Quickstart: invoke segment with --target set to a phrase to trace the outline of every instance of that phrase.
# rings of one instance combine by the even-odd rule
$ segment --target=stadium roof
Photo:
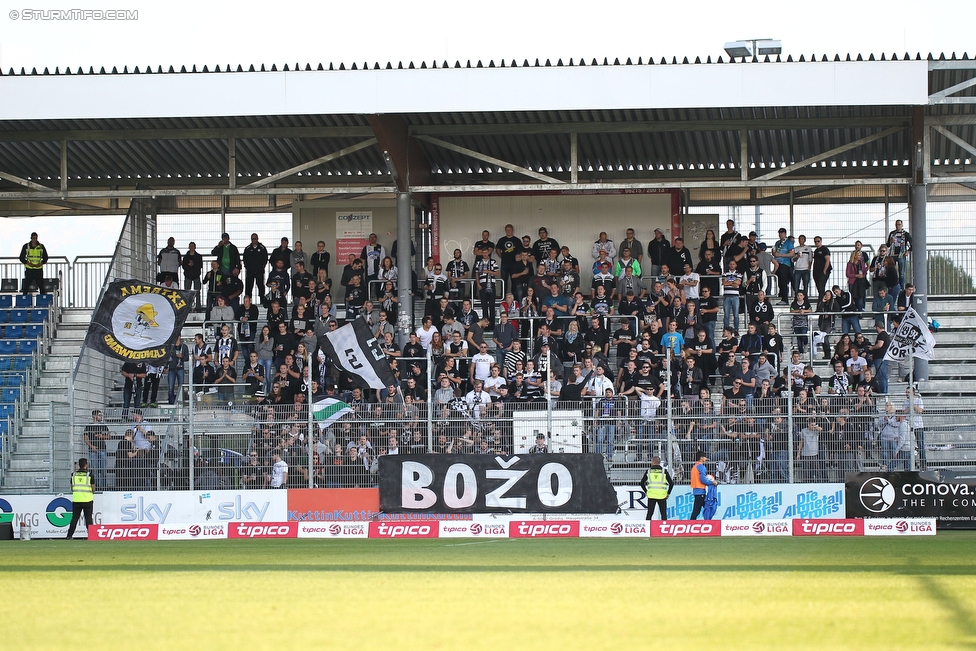
[[[102,212],[135,195],[173,196],[188,206],[191,198],[274,196],[282,201],[335,194],[370,194],[409,190],[417,193],[661,188],[736,189],[860,186],[908,186],[920,157],[922,179],[929,183],[976,184],[976,61],[964,56],[816,57],[769,61],[661,62],[513,62],[366,65],[347,70],[322,65],[244,72],[244,66],[194,70],[35,71],[0,75],[0,214],[61,210]],[[954,193],[968,197],[968,185],[955,185]]]

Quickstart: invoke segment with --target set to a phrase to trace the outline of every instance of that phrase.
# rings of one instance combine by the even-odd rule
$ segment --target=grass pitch
[[[915,649],[974,648],[976,639],[976,532],[947,532],[932,538],[717,539],[425,541],[236,540],[188,542],[123,542],[35,541],[0,545],[0,611],[4,624],[3,649],[62,649],[73,641],[87,648],[152,649],[493,649],[563,649],[708,648]]]

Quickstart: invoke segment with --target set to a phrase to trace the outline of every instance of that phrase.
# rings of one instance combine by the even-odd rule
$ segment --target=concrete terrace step
[[[60,320],[61,326],[74,325],[83,325],[86,327],[91,321],[93,310],[89,309],[84,309],[68,308],[61,311]]]
[[[4,472],[3,477],[3,488],[17,490],[21,492],[47,492],[50,480],[50,470],[46,468],[39,472],[36,470],[9,470]]]

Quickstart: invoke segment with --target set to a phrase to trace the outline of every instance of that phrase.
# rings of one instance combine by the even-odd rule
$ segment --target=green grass
[[[495,649],[634,649],[638,648],[781,649],[947,649],[976,647],[976,532],[947,532],[935,538],[705,539],[646,540],[352,541],[211,541],[170,543],[47,541],[0,544],[0,611],[4,649],[63,649],[73,641],[87,648],[154,649]]]

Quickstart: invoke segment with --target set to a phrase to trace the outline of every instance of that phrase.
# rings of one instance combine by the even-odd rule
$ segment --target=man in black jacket
[[[243,263],[246,273],[246,295],[253,297],[252,292],[256,282],[258,289],[258,298],[262,297],[266,291],[264,283],[265,275],[265,268],[268,264],[269,256],[267,248],[260,242],[257,233],[251,233],[251,244],[246,247],[243,253]]]

